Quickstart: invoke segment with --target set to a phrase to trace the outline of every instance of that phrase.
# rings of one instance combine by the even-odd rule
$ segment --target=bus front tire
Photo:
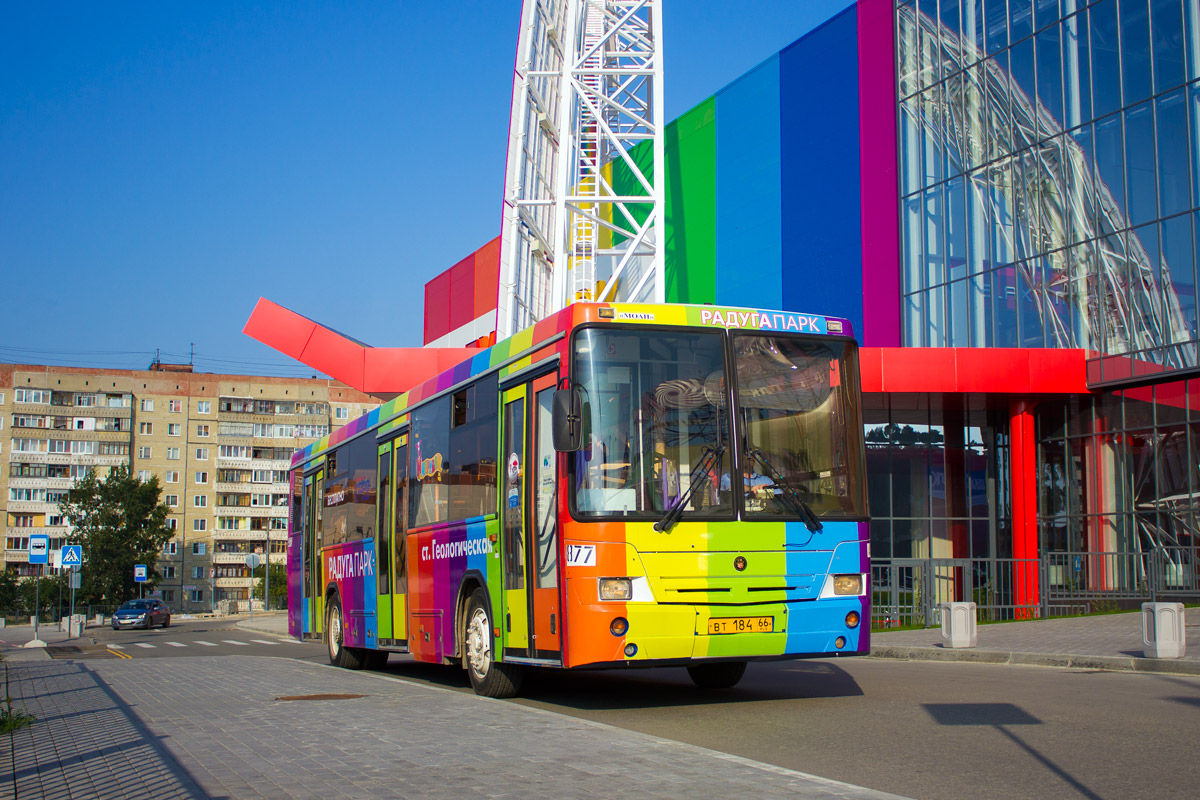
[[[344,620],[339,600],[335,597],[331,597],[326,608],[325,631],[329,661],[334,666],[349,669],[361,669],[363,665],[362,655],[357,648],[349,648],[344,645]]]
[[[747,666],[747,662],[716,662],[714,663],[699,664],[687,667],[688,673],[692,680],[698,687],[706,689],[724,689],[733,687],[740,681],[744,674]]]
[[[489,616],[487,596],[483,588],[478,588],[472,594],[468,603],[463,635],[463,664],[467,671],[474,691],[481,696],[496,698],[505,698],[515,696],[519,690],[522,676],[520,666],[496,662],[493,651],[492,623]]]

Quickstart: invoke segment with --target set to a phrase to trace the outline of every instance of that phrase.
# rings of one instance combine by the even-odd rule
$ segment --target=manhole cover
[[[332,700],[344,700],[361,698],[367,696],[361,694],[339,693],[326,693],[324,694],[317,694],[275,697],[275,701],[309,701]]]

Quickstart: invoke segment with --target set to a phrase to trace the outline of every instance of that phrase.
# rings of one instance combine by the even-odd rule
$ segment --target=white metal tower
[[[514,79],[503,218],[496,337],[506,337],[576,300],[663,302],[662,227],[664,174],[661,0],[524,0]]]

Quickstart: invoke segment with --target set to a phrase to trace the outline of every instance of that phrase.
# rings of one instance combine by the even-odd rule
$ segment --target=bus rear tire
[[[328,655],[330,663],[334,666],[349,669],[361,669],[363,665],[362,653],[356,648],[352,648],[344,646],[344,619],[339,600],[335,596],[330,598],[326,608],[325,621],[325,629]]]
[[[747,666],[747,662],[717,662],[713,663],[699,664],[687,667],[688,673],[692,680],[698,687],[706,689],[724,689],[733,687],[742,679]]]
[[[468,603],[463,634],[463,664],[467,671],[474,691],[481,696],[496,698],[508,698],[516,695],[520,687],[522,676],[521,668],[516,665],[496,662],[492,647],[492,624],[489,616],[487,595],[482,588],[477,588],[472,594]]]

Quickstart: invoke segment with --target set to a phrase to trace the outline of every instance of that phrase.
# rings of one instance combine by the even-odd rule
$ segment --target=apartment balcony
[[[287,517],[287,506],[216,506],[215,510],[218,517],[250,517],[254,518]]]
[[[10,537],[26,537],[39,534],[48,536],[52,539],[66,539],[70,532],[69,526],[56,526],[48,527],[44,526],[34,527],[10,527],[6,527],[6,535]]]
[[[131,459],[128,455],[105,456],[72,454],[19,452],[10,450],[9,461],[15,461],[38,464],[60,464],[65,463],[88,466],[129,466]]]
[[[215,485],[216,492],[222,494],[240,494],[249,495],[251,492],[251,488],[254,484],[247,482],[222,482],[218,481]]]
[[[223,578],[217,578],[213,579],[215,588],[219,589],[242,588],[249,588],[254,580],[250,577],[234,578],[227,577]]]
[[[257,542],[261,544],[267,541],[266,531],[246,530],[235,530],[220,529],[212,531],[213,539],[217,541],[240,541]],[[277,537],[271,537],[273,540]]]
[[[51,503],[43,501],[24,501],[8,500],[6,507],[7,513],[40,513],[44,514],[59,513],[59,507],[57,503]]]
[[[222,565],[244,565],[248,552],[215,552],[212,557],[212,563]]]

